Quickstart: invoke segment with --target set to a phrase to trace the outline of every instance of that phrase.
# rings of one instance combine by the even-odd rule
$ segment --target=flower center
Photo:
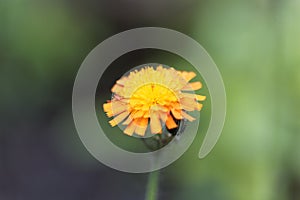
[[[137,110],[149,111],[151,109],[159,109],[159,107],[169,108],[167,107],[173,102],[179,101],[178,100],[178,99],[174,92],[168,88],[160,84],[152,83],[148,84],[143,85],[133,92],[133,93],[130,99],[130,105],[132,109]]]

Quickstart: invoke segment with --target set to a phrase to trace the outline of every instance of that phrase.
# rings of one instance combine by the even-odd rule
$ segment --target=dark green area
[[[217,200],[300,200],[300,125],[299,121],[300,105],[300,24],[300,3],[296,0],[260,0],[198,1],[194,0],[180,1],[91,1],[66,0],[62,1],[9,0],[0,2],[0,107],[1,115],[0,138],[0,200],[42,200],[121,199],[143,199],[145,194],[147,174],[127,174],[115,171],[101,164],[90,155],[82,144],[75,130],[71,110],[72,87],[79,67],[86,55],[98,44],[109,36],[128,29],[145,26],[159,26],[178,30],[194,38],[207,50],[218,66],[224,80],[227,94],[227,117],[223,133],[213,152],[203,160],[199,160],[197,155],[210,119],[210,102],[208,98],[202,111],[199,133],[192,145],[180,159],[161,171],[158,196],[160,199]],[[130,53],[116,60],[105,77],[103,88],[97,92],[96,101],[100,124],[112,134],[107,136],[125,148],[139,150],[145,148],[139,139],[127,137],[117,128],[111,129],[107,123],[108,119],[101,110],[103,102],[110,98],[110,89],[114,82],[132,67],[146,63],[162,63],[179,69],[194,70],[185,60],[166,52],[150,50]],[[205,83],[198,73],[199,78],[205,85],[199,93],[209,96]]]

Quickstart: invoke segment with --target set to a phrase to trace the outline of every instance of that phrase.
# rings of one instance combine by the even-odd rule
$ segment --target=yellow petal
[[[171,111],[173,115],[176,119],[183,119],[183,116],[181,114],[182,111],[174,109],[171,110]]]
[[[115,126],[125,119],[129,114],[129,112],[127,111],[124,112],[115,117],[113,120],[109,121],[109,122],[113,128]]]
[[[194,118],[183,111],[182,110],[181,114],[183,117],[190,121],[194,121],[196,119]]]
[[[197,103],[197,105],[196,110],[200,111],[202,109],[203,105],[204,104]]]
[[[140,110],[139,110],[133,114],[133,118],[138,118],[142,117],[145,113],[144,111]]]
[[[198,95],[199,94],[187,93],[181,93],[181,97],[185,97],[195,99],[199,101],[204,101],[206,98],[206,96]]]
[[[153,134],[160,133],[162,132],[161,121],[160,123],[158,112],[154,111],[153,110],[150,114],[150,125],[151,131]]]
[[[204,101],[206,98],[206,96],[200,95],[196,95],[196,99],[199,101]]]
[[[197,90],[202,88],[202,86],[201,82],[192,82],[194,83],[190,83],[186,85],[186,86],[181,89],[181,90],[190,91]]]
[[[166,125],[168,129],[172,129],[177,127],[177,125],[173,119],[174,118],[170,115],[169,115],[166,121]]]
[[[160,111],[159,114],[159,118],[160,118],[162,122],[166,122],[167,118],[167,113],[165,112]]]
[[[135,128],[135,133],[141,136],[144,136],[145,134],[145,132],[147,128],[148,122],[148,118],[140,118],[137,123],[136,130]]]
[[[131,123],[133,119],[132,114],[130,114],[126,120],[121,124],[126,125],[127,125]]]
[[[188,82],[196,76],[197,75],[193,72],[188,72],[185,71],[181,72],[182,77]]]
[[[193,99],[187,98],[185,97],[180,99],[180,103],[183,109],[189,111],[194,111],[197,107],[197,102]]]
[[[181,105],[178,101],[170,104],[172,105],[170,107],[173,109],[179,110],[183,108],[182,107]]]
[[[129,109],[127,104],[122,102],[123,101],[111,101],[111,102],[103,104],[103,108],[106,113],[108,117],[111,117],[119,114],[123,112],[128,110]]]
[[[150,116],[150,111],[149,111],[145,112],[145,113],[143,117],[145,118],[149,118]]]
[[[132,136],[137,126],[136,125],[135,121],[132,121],[125,129],[123,132],[128,135],[131,136]]]
[[[114,93],[115,93],[119,94],[121,90],[122,91],[123,90],[123,86],[119,85],[120,84],[116,84],[112,87],[111,91]]]
[[[120,79],[117,81],[117,85],[118,84],[122,86],[124,86],[125,82],[129,79],[126,77],[124,77]]]

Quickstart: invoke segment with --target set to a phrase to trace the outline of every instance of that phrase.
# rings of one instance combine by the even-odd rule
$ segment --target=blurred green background
[[[127,174],[110,169],[96,161],[86,150],[79,139],[73,124],[71,105],[72,87],[77,71],[86,55],[98,44],[109,36],[128,29],[145,26],[156,26],[170,28],[184,33],[194,38],[207,50],[218,66],[224,80],[227,94],[227,117],[223,133],[212,153],[202,161],[197,156],[210,116],[208,103],[201,114],[202,125],[193,144],[181,158],[161,171],[159,194],[159,199],[196,200],[300,200],[300,125],[299,121],[300,103],[300,0],[256,0],[200,1],[192,0],[140,1],[134,0],[112,1],[46,0],[42,1],[32,0],[1,0],[0,5],[0,109],[1,113],[0,144],[0,200],[53,200],[144,199],[147,174]],[[132,55],[123,59],[128,67],[154,61],[171,65],[181,65],[180,61],[166,54],[156,55],[145,52],[141,55]],[[107,83],[109,89],[112,83]]]

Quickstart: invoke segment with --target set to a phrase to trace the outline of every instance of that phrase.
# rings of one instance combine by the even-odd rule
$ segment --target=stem
[[[157,200],[158,196],[159,177],[159,170],[151,172],[149,174],[147,188],[146,193],[145,200]]]

